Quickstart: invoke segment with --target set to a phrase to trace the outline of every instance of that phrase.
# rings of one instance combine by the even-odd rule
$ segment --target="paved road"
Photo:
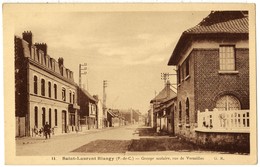
[[[102,130],[90,131],[86,133],[70,134],[63,135],[57,136],[53,136],[50,140],[46,140],[42,138],[16,139],[16,154],[19,155],[40,156],[41,155],[63,155],[78,154],[71,152],[74,150],[93,141],[102,140],[115,140],[122,141],[134,139],[138,139],[139,135],[135,132],[139,125],[133,125],[129,126],[113,128],[110,128]]]
[[[16,141],[16,155],[33,156],[39,156],[43,155],[48,156],[77,155],[81,155],[101,153],[126,153],[128,154],[141,152],[143,154],[144,152],[149,153],[154,152],[159,155],[169,151],[173,154],[178,154],[182,152],[186,153],[197,154],[220,154],[222,152],[211,151],[185,141],[181,140],[176,137],[165,136],[161,136],[156,133],[150,128],[145,127],[141,127],[137,125],[128,126],[113,128],[108,128],[100,130],[94,130],[83,132],[76,134],[69,134],[54,136],[50,139],[46,140],[43,137],[18,139]]]

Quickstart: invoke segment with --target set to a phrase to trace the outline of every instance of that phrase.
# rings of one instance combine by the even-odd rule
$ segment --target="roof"
[[[200,24],[196,26],[185,31],[184,33],[189,34],[195,34],[212,33],[248,33],[248,27],[249,29],[248,23],[248,19],[247,17],[245,18],[237,19],[233,20],[225,21],[227,22],[222,22],[206,26],[201,26]]]
[[[167,85],[164,87],[165,88],[161,90],[157,96],[150,101],[150,103],[157,102],[164,102],[174,98],[177,97],[176,91],[175,93],[171,88],[168,87],[167,89]],[[167,96],[167,90],[168,88],[169,90],[169,96]]]
[[[98,102],[98,100],[96,99],[87,91],[85,89],[79,88],[85,95],[86,96],[91,100],[95,102]]]
[[[226,36],[227,35],[231,34],[233,35],[244,34],[248,36],[249,28],[247,12],[241,11],[215,11],[213,12],[212,12],[197,25],[183,32],[169,60],[168,65],[177,65],[178,61],[178,56],[181,54],[179,54],[184,47],[191,39],[191,37],[198,36],[207,35],[211,34],[212,35],[218,35],[222,34]]]

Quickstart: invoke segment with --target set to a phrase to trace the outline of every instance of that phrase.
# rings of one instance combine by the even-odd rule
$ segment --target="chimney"
[[[93,95],[93,97],[97,100],[99,100],[98,95]]]
[[[29,47],[31,48],[33,41],[31,40],[33,40],[32,36],[32,32],[30,31],[24,31],[22,35],[23,36],[23,40],[27,41],[29,43]]]
[[[64,66],[64,60],[61,56],[58,60],[59,67],[60,66]]]
[[[45,43],[35,43],[36,48],[42,50],[44,53],[45,58],[47,54],[47,44]]]

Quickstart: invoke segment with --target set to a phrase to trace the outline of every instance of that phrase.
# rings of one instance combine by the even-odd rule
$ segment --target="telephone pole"
[[[103,109],[103,113],[104,117],[105,117],[103,121],[104,121],[104,123],[105,127],[106,127],[110,126],[108,124],[107,118],[106,105],[106,94],[107,80],[103,80],[103,107],[102,105]]]
[[[82,81],[81,75],[82,77],[82,75],[86,75],[87,73],[87,63],[83,63],[85,64],[79,64],[79,87],[82,88],[82,82],[81,84]]]
[[[103,110],[105,114],[106,106],[106,90],[107,84],[107,80],[103,80]]]

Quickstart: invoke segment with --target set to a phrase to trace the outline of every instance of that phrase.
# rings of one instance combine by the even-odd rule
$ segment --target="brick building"
[[[44,126],[45,122],[48,122],[53,129],[54,133],[56,134],[72,132],[76,130],[79,106],[77,104],[77,87],[73,77],[73,72],[65,67],[63,58],[61,58],[57,61],[49,56],[47,50],[47,45],[43,43],[39,44],[33,44],[33,34],[30,32],[24,32],[22,38],[16,36],[14,37],[15,53],[15,105],[16,127],[16,136],[33,136],[35,131],[37,131]]]
[[[249,141],[249,64],[248,17],[248,12],[244,11],[217,11],[211,13],[196,26],[183,32],[169,60],[168,65],[172,65],[176,66],[178,70],[177,107],[177,112],[175,112],[175,121],[178,122],[176,129],[177,134],[193,141],[204,143],[215,143],[214,138],[210,138],[209,135],[221,136],[221,132],[225,132],[228,137],[227,141],[231,141],[234,136],[239,136],[243,140],[245,148]],[[232,131],[233,135],[227,133]]]

